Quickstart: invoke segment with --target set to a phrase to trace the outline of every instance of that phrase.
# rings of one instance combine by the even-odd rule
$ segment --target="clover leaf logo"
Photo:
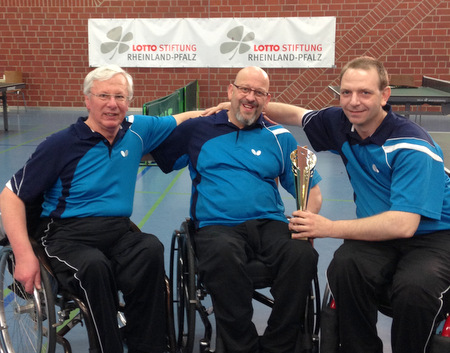
[[[108,38],[114,42],[106,42],[102,43],[100,49],[103,54],[110,53],[108,52],[114,51],[113,54],[109,60],[111,60],[118,51],[120,55],[125,52],[130,48],[128,44],[122,42],[127,42],[133,40],[133,34],[130,32],[127,33],[122,37],[123,28],[120,26],[110,30],[107,34],[107,38]]]
[[[244,36],[244,26],[238,26],[233,28],[227,33],[227,37],[234,41],[232,42],[225,42],[221,44],[220,49],[220,53],[225,54],[234,51],[233,55],[228,60],[232,60],[236,53],[243,54],[251,49],[250,45],[242,42],[247,42],[253,40],[255,36],[254,32],[249,32]]]

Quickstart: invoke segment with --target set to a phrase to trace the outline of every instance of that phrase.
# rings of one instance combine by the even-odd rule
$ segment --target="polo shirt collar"
[[[228,110],[222,110],[216,114],[216,117],[215,124],[220,124],[231,125],[239,129],[239,128],[228,120],[228,113],[227,115]],[[260,115],[256,121],[251,125],[250,126],[246,126],[240,130],[250,130],[258,127],[263,129],[264,125],[263,114],[260,114]]]
[[[353,124],[348,124],[345,129],[347,130],[346,133],[348,136],[351,144],[358,144],[362,145],[375,144],[381,146],[384,144],[391,134],[394,127],[392,123],[394,116],[390,105],[386,104],[383,108],[387,113],[386,117],[383,120],[380,125],[372,135],[365,139],[362,139],[355,129]]]

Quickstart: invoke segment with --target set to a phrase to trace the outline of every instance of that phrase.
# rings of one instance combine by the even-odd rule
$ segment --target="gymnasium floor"
[[[169,269],[170,242],[173,230],[179,227],[184,218],[189,215],[190,181],[187,169],[165,175],[156,167],[141,167],[137,175],[134,208],[132,219],[144,231],[157,235],[164,244],[166,253],[166,269]],[[85,110],[45,109],[32,109],[16,111],[12,106],[9,116],[9,131],[3,131],[3,120],[0,116],[0,184],[3,185],[24,163],[40,142],[47,136],[75,122],[78,117],[87,115]],[[342,163],[339,157],[327,152],[318,153],[317,169],[322,176],[321,188],[324,199],[321,214],[331,219],[354,219],[354,206],[352,200],[352,192]],[[450,116],[424,116],[420,122],[430,132],[443,149],[446,161],[450,161]],[[319,267],[319,278],[321,289],[325,288],[325,271],[334,251],[340,244],[341,240],[321,239],[315,241],[315,247],[320,254]],[[72,345],[73,353],[87,353],[87,341],[84,327],[78,327],[66,336]],[[389,339],[390,319],[380,315],[379,329],[385,345],[385,353],[391,353]],[[268,310],[256,304],[255,309],[255,322],[259,330],[263,331]],[[294,199],[282,189],[282,193],[286,206],[286,214],[290,214],[294,209],[295,205]],[[300,127],[289,127],[301,145],[307,142]],[[202,324],[197,320],[197,333],[202,334]],[[64,352],[59,346],[57,352]],[[194,347],[198,353],[198,343]]]

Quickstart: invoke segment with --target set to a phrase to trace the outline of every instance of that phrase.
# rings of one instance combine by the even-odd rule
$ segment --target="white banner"
[[[89,63],[92,68],[106,64],[113,63],[123,67],[235,67],[258,66],[266,68],[324,68],[333,67],[335,63],[335,43],[336,17],[311,17],[309,18],[234,18],[144,19],[92,19],[88,20],[89,44]]]

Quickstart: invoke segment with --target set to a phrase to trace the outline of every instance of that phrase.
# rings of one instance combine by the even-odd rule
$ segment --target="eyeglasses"
[[[90,94],[98,98],[102,101],[107,101],[111,99],[111,97],[114,97],[115,101],[118,102],[124,102],[127,100],[129,100],[129,97],[121,95],[105,94],[95,94],[91,92]]]
[[[251,93],[249,92],[254,92],[254,95],[259,98],[267,97],[269,94],[270,93],[259,90],[250,88],[249,87],[239,86],[233,83],[232,85],[236,87],[241,93],[247,95]]]

